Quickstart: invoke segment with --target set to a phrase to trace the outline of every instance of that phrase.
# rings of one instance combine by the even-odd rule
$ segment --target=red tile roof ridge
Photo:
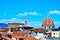
[[[35,38],[30,36],[31,37],[25,37],[25,39],[23,40],[39,40]]]
[[[46,18],[42,24],[42,26],[48,26],[46,25],[50,26],[53,26],[54,24],[54,23],[50,18]],[[47,23],[48,21],[48,25]]]

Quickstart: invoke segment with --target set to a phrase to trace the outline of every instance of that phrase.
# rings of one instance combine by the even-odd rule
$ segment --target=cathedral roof
[[[46,19],[43,23],[42,26],[53,26],[54,24],[54,23],[49,17],[47,18]]]

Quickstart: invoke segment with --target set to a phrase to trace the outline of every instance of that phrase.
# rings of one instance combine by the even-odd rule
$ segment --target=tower
[[[25,26],[26,28],[28,23],[27,22],[28,19],[26,15],[25,17]]]
[[[9,30],[8,29],[8,33],[11,33],[11,27],[8,26]]]

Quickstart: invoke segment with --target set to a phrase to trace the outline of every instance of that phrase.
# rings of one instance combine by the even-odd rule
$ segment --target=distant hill
[[[8,24],[2,23],[0,23],[0,29],[8,26]]]

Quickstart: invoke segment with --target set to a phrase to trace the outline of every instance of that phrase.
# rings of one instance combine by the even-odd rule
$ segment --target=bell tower
[[[27,23],[28,19],[26,15],[25,18],[25,27],[27,27],[28,21]]]

